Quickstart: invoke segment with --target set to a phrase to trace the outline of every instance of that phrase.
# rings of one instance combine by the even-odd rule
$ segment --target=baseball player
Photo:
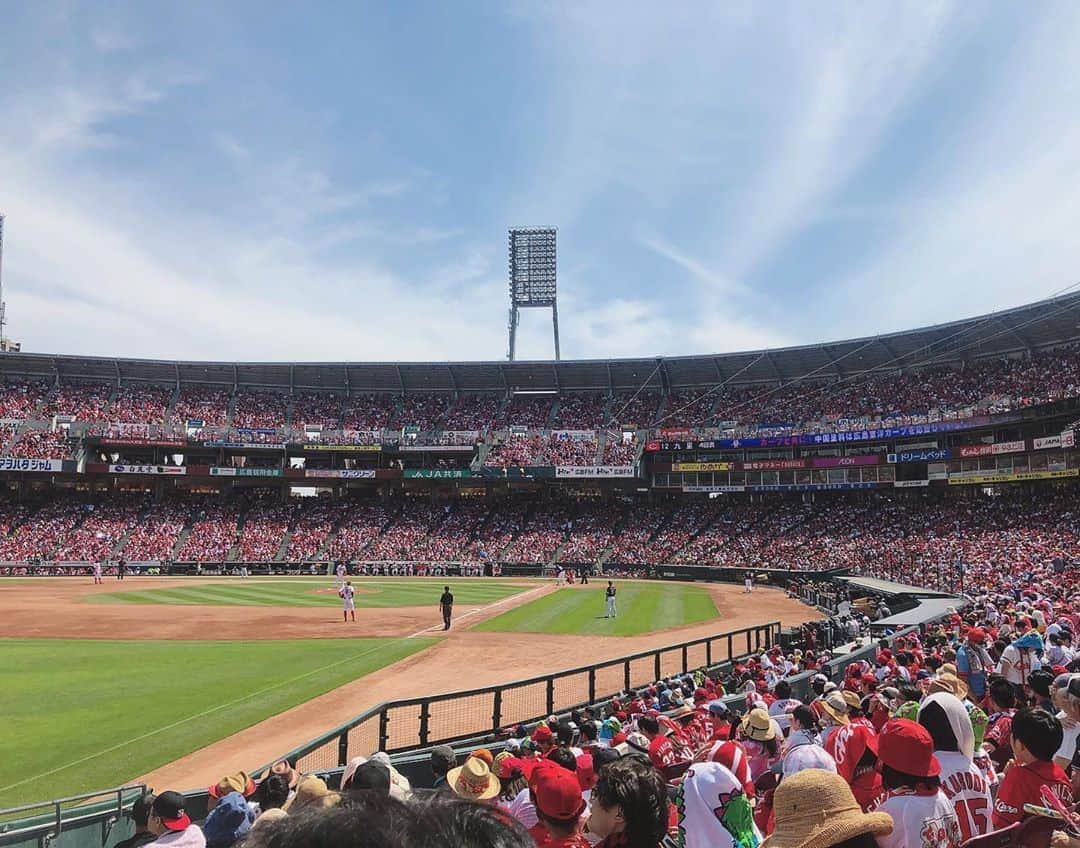
[[[93,580],[94,584],[103,584],[102,569],[102,563],[98,561],[93,564]]]
[[[335,572],[336,576],[336,584],[339,590],[345,585],[346,579],[345,577],[346,573],[345,562],[339,561],[336,566]]]
[[[343,604],[343,621],[348,621],[351,615],[351,620],[355,623],[354,589],[351,584],[351,580],[348,580],[338,593],[342,600]]]
[[[608,581],[607,587],[605,591],[606,601],[606,613],[605,618],[612,618],[616,617],[616,589],[613,585],[612,581]]]
[[[753,573],[749,570],[745,572],[744,585],[744,593],[752,593],[753,589]]]

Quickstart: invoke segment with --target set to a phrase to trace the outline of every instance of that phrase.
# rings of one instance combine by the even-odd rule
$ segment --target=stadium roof
[[[1080,338],[1080,296],[1078,292],[1000,312],[902,332],[803,346],[710,355],[600,360],[454,362],[226,362],[153,360],[26,353],[0,353],[0,375],[52,378],[196,383],[362,391],[592,391],[652,389],[665,390],[712,385],[727,381],[738,384],[848,377],[869,371],[886,371],[1021,352],[1059,345]]]

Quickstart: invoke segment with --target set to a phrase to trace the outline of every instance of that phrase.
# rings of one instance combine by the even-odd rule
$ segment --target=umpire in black
[[[444,625],[444,630],[450,630],[452,614],[452,610],[454,599],[449,586],[444,586],[444,591],[440,598],[440,609],[442,614]]]

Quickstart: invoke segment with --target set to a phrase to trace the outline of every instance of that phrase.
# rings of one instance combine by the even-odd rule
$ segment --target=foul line
[[[455,618],[456,622],[474,615],[485,612],[496,607],[511,601],[519,601],[533,594],[543,591],[551,587],[547,585],[544,585],[519,594],[512,595],[499,601],[494,602],[471,611]],[[407,638],[411,639],[434,631],[443,632],[443,626],[437,624],[412,634]]]
[[[197,719],[205,717],[228,707],[238,704],[279,688],[386,648],[386,645],[378,645],[358,654],[353,655],[245,695],[241,697],[179,720],[167,725],[145,733],[71,762],[0,788],[2,793],[70,768],[172,729]],[[406,641],[402,636],[390,641]],[[208,744],[222,740],[218,739]]]

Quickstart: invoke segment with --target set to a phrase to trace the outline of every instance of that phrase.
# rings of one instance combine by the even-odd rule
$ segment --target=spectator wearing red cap
[[[638,727],[641,732],[649,741],[649,757],[654,767],[661,770],[672,768],[689,761],[690,757],[685,745],[676,746],[673,741],[673,736],[666,732],[667,728],[662,728],[656,717],[647,715],[640,718],[638,722]]]
[[[578,775],[549,760],[538,763],[532,772],[529,782],[530,796],[536,811],[538,823],[529,831],[539,848],[589,848],[589,842],[581,832],[581,817],[586,808]]]
[[[961,843],[960,826],[953,807],[940,788],[940,766],[933,752],[933,739],[925,728],[908,719],[892,719],[886,724],[878,741],[878,755],[882,765],[882,781],[887,794],[875,810],[888,813],[893,818],[894,828],[891,834],[878,836],[878,848],[957,848]]]
[[[979,627],[973,627],[968,630],[965,643],[958,648],[956,658],[957,673],[968,685],[975,702],[981,702],[985,695],[987,675],[994,667],[994,662],[985,647],[986,631]]]
[[[992,819],[994,828],[1001,828],[1025,818],[1024,804],[1029,803],[1042,806],[1041,791],[1045,785],[1068,807],[1074,802],[1072,785],[1062,769],[1053,762],[1054,753],[1061,745],[1063,734],[1061,724],[1055,716],[1044,710],[1036,708],[1025,708],[1017,711],[1012,720],[1012,746],[1016,762],[1007,771],[999,789],[994,806]]]
[[[157,795],[152,803],[147,828],[158,838],[150,845],[155,845],[159,848],[206,848],[206,839],[199,827],[193,824],[186,810],[186,799],[180,792],[166,791]]]
[[[541,756],[546,755],[548,751],[555,747],[555,740],[553,731],[545,724],[540,724],[535,729],[530,737],[537,750]]]

